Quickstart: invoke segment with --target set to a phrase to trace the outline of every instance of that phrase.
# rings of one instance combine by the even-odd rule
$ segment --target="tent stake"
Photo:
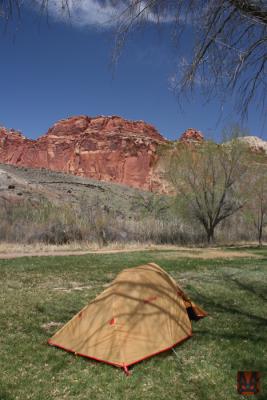
[[[127,366],[124,365],[123,367],[124,371],[127,376],[130,376],[130,373],[127,367]]]

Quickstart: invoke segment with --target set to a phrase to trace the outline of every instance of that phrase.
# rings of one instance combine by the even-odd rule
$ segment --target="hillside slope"
[[[131,188],[124,185],[102,182],[84,177],[74,176],[67,174],[41,169],[18,167],[10,165],[0,164],[0,205],[7,204],[15,206],[27,202],[33,206],[38,206],[42,203],[49,203],[56,206],[67,206],[73,209],[84,209],[84,211],[100,209],[115,216],[128,219],[140,217],[149,203],[154,201],[154,199],[163,199],[163,196],[157,195],[150,192]]]

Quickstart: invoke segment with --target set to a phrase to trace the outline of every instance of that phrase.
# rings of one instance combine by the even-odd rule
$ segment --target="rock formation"
[[[53,125],[46,134],[35,140],[26,139],[20,132],[0,128],[0,163],[36,168],[43,168],[101,180],[124,184],[130,186],[147,190],[164,192],[163,184],[154,167],[158,158],[156,151],[159,144],[167,142],[153,126],[141,121],[129,121],[117,116],[100,116],[92,118],[85,116],[79,116],[61,120]]]
[[[164,178],[164,163],[157,152],[158,146],[169,142],[152,126],[142,121],[129,121],[117,116],[98,116],[93,118],[86,116],[78,116],[61,120],[53,125],[46,134],[35,140],[30,140],[17,131],[0,127],[0,163],[33,168],[42,168],[95,179],[108,182],[118,183],[137,188],[163,193],[171,193],[172,189],[169,184]],[[239,139],[249,145],[252,150],[267,154],[267,142],[257,137],[250,136]],[[198,130],[190,128],[181,135],[180,142],[196,144],[201,143],[204,139],[203,134]]]
[[[204,138],[203,134],[199,131],[193,128],[189,128],[181,135],[180,140],[182,142],[191,142],[189,143],[195,142],[199,143],[203,141],[204,139]]]
[[[267,156],[267,142],[258,137],[254,136],[246,136],[239,138],[240,141],[246,144],[250,147],[250,149],[258,153],[266,154]]]

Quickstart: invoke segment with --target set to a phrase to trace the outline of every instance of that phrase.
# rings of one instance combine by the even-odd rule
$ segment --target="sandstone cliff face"
[[[154,127],[142,121],[128,121],[116,116],[107,117],[101,116],[93,118],[85,116],[78,116],[59,121],[51,127],[45,135],[35,140],[30,140],[24,137],[21,133],[0,128],[0,163],[36,168],[43,168],[93,178],[98,180],[109,181],[147,190],[164,192],[164,185],[161,178],[154,168],[158,157],[156,153],[158,145],[167,141],[157,131]]]
[[[245,136],[238,139],[240,140],[240,141],[247,144],[253,151],[267,155],[267,142],[258,137],[254,136]]]
[[[193,142],[199,143],[203,142],[204,138],[203,134],[199,131],[193,128],[189,128],[181,135],[180,140],[182,142],[189,142],[189,143]]]
[[[36,140],[29,140],[19,132],[0,127],[0,163],[33,168],[43,168],[108,182],[118,183],[133,187],[161,193],[173,193],[170,185],[164,178],[164,165],[157,152],[158,146],[168,142],[153,126],[141,121],[129,121],[117,116],[100,116],[92,118],[87,116],[78,116],[62,120],[54,124],[47,133]],[[204,138],[202,133],[196,129],[190,128],[181,135],[180,141],[195,144],[203,142]],[[267,142],[255,137],[245,137],[240,139],[248,144],[252,150],[267,154]]]

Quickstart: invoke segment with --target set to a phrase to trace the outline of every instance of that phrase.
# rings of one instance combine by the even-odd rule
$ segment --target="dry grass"
[[[198,248],[194,249],[187,249],[187,251],[179,250],[180,251],[175,251],[170,255],[168,255],[168,259],[173,258],[171,259],[182,258],[187,258],[206,259],[204,260],[223,258],[223,259],[244,258],[249,258],[260,257],[259,255],[252,253],[244,251],[230,251],[222,249],[215,249],[211,248],[203,249]],[[158,256],[164,259],[164,253],[159,253]]]
[[[173,259],[180,258],[199,258],[204,259],[227,258],[231,259],[238,257],[258,257],[258,255],[252,252],[243,250],[229,250],[221,248],[215,248],[187,247],[171,245],[156,245],[152,243],[145,244],[137,242],[123,243],[117,242],[113,242],[104,247],[100,247],[98,243],[80,242],[73,242],[65,245],[52,245],[41,243],[26,244],[10,243],[0,243],[0,259],[8,259],[26,256],[55,256],[78,255],[82,255],[94,253],[107,254],[123,252],[144,251],[158,251],[159,256],[164,258],[166,251],[171,251],[171,256]],[[243,249],[241,245],[239,249]],[[170,252],[167,256],[170,257]]]
[[[143,244],[139,242],[131,242],[127,243],[117,242],[112,242],[107,245],[103,248],[96,242],[77,241],[75,242],[68,243],[61,245],[52,244],[48,244],[41,242],[36,242],[31,244],[21,243],[0,242],[0,254],[19,253],[28,254],[39,252],[43,252],[44,254],[48,252],[57,254],[63,252],[95,251],[118,250],[125,250],[138,249],[142,248],[147,249],[154,248],[155,246],[151,243]],[[166,248],[177,248],[177,246],[167,246],[163,245],[157,247]]]

